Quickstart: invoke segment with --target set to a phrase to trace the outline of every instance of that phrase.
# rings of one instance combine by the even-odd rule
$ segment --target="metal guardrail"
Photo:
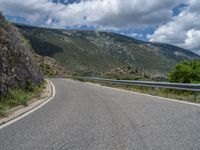
[[[102,78],[88,77],[72,77],[75,79],[87,80],[94,81],[106,82],[113,83],[124,84],[135,85],[145,87],[153,87],[164,88],[171,89],[184,90],[191,91],[200,92],[200,84],[190,84],[178,83],[162,82],[143,81],[129,80],[123,80],[107,79]]]

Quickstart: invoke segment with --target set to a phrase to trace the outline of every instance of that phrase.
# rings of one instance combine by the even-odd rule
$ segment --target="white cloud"
[[[200,1],[198,0],[190,0],[188,4],[188,7],[184,10],[177,16],[172,18],[172,20],[165,24],[158,27],[155,32],[151,35],[148,35],[149,40],[153,42],[160,42],[172,44],[191,50],[199,54],[200,54],[200,18]]]
[[[78,25],[93,25],[100,26],[108,28],[125,28],[134,26],[135,27],[141,27],[158,25],[165,22],[170,20],[172,13],[170,10],[181,0],[176,1],[172,0],[166,0],[162,1],[158,0],[83,0],[79,3],[70,4],[66,6],[61,4],[57,4],[53,3],[48,0],[30,0],[26,1],[22,0],[0,0],[0,9],[3,10],[6,15],[19,16],[27,19],[27,21],[33,24],[42,25],[56,26],[60,27]]]
[[[189,49],[193,49],[200,50],[200,42],[199,44],[200,38],[200,30],[196,30],[192,29],[193,30],[190,30],[186,33],[187,37],[185,40],[185,45],[184,43],[185,47],[187,47]]]
[[[132,32],[128,33],[122,32],[118,32],[122,35],[124,35],[134,38],[142,38],[143,36],[143,34],[136,33]]]
[[[151,35],[147,35],[150,41],[158,42],[162,42],[172,44],[186,48],[194,51],[200,54],[200,44],[199,40],[200,24],[200,0],[80,0],[82,2],[65,5],[52,3],[51,0],[0,0],[0,10],[2,10],[5,15],[10,16],[15,16],[20,17],[25,19],[24,23],[35,25],[51,27],[57,27],[76,26],[78,27],[83,25],[94,26],[98,29],[122,30],[135,29],[141,28],[144,29],[147,27],[153,27],[158,26],[157,30]],[[177,16],[173,17],[171,9],[183,2],[188,4],[188,7],[184,10]],[[133,31],[129,36],[142,38],[142,35],[133,33],[136,31]],[[17,18],[13,18],[13,22],[14,20]]]

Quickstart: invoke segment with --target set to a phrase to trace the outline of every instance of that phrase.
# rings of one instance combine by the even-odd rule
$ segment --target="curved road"
[[[41,108],[24,118],[0,130],[0,149],[3,150],[200,150],[200,107],[161,99],[153,97],[102,87],[71,80],[57,79],[52,79],[56,89],[56,94],[53,100]]]

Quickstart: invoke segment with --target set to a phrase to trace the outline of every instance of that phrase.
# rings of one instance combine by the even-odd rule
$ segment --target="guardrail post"
[[[194,101],[197,102],[198,98],[197,100],[198,95],[198,92],[194,91]]]

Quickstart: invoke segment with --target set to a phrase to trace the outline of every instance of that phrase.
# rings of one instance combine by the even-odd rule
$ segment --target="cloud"
[[[139,38],[137,39],[142,38],[143,38],[143,34],[132,32],[127,32],[121,31],[120,33],[120,31],[118,32],[122,35],[124,35],[134,38]]]
[[[134,27],[139,28],[150,26],[158,25],[170,20],[172,15],[171,9],[176,6],[178,2],[173,0],[159,1],[161,0],[83,0],[78,3],[74,3],[66,5],[59,4],[53,3],[48,0],[30,0],[26,1],[22,0],[0,0],[0,8],[6,15],[13,16],[17,15],[18,17],[22,17],[26,19],[27,23],[46,26],[55,26],[59,27],[70,26],[79,25],[77,26],[85,25],[89,25],[100,26],[106,28],[123,28]]]
[[[0,10],[13,21],[20,20],[24,23],[33,25],[49,27],[59,27],[63,28],[68,27],[80,27],[84,26],[93,27],[98,30],[121,31],[133,31],[131,32],[126,32],[126,35],[142,39],[145,39],[145,32],[139,33],[138,31],[144,30],[150,28],[156,28],[155,32],[147,37],[151,42],[160,42],[172,44],[188,49],[200,54],[200,44],[199,40],[200,32],[200,0],[125,0],[65,0],[66,3],[70,2],[67,6],[60,3],[52,3],[53,0],[0,0]],[[180,13],[178,11],[177,16],[173,16],[173,11],[171,10],[182,3],[186,4],[186,7],[181,8]]]
[[[159,26],[152,35],[148,35],[149,40],[153,42],[160,42],[172,44],[191,50],[199,54],[200,54],[200,41],[199,43],[200,37],[200,19],[199,21],[200,15],[200,1],[198,0],[190,0],[187,7],[177,16],[173,17],[172,20],[163,25]]]
[[[200,30],[197,30],[193,29],[191,30],[190,30],[186,33],[187,37],[185,40],[185,46],[189,49],[200,50],[200,46],[199,42],[200,38]]]

